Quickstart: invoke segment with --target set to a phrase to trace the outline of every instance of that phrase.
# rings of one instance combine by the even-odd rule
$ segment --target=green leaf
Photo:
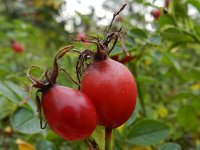
[[[36,149],[39,150],[56,150],[56,146],[51,142],[47,141],[43,139],[44,140],[39,141],[36,146]]]
[[[157,144],[168,137],[169,133],[169,127],[165,124],[161,122],[154,120],[147,119],[143,119],[143,120],[138,121],[130,130],[127,136],[127,143],[131,144],[144,145],[142,146]]]
[[[164,52],[163,55],[164,56],[166,56],[162,58],[164,58],[164,62],[165,60],[168,64],[172,64],[170,65],[176,69],[176,71],[180,72],[181,70],[180,64],[179,63],[174,57],[171,53]]]
[[[51,130],[47,130],[47,133],[45,138],[47,139],[45,140],[53,141],[60,140],[60,138],[56,133]]]
[[[21,100],[25,100],[25,98],[27,98],[27,93],[17,85],[12,82],[8,81],[3,81],[5,82],[0,83],[0,95],[2,95],[11,101],[16,104],[19,104],[23,101]],[[29,105],[24,105],[24,107],[30,106],[29,107],[33,110],[34,110],[35,113],[36,111],[36,106],[33,100],[31,99],[27,99],[27,103]]]
[[[164,144],[158,147],[158,150],[181,150],[181,146],[175,143],[170,142],[165,144]]]
[[[18,96],[18,98],[22,100],[23,99],[25,98],[27,94],[17,85],[9,81],[5,81],[4,84],[10,89],[11,89],[14,94]]]
[[[164,14],[160,16],[159,20],[158,21],[159,25],[161,28],[167,26],[171,25],[172,26],[176,26],[176,23],[174,19],[173,20],[173,16],[168,13],[167,15]]]
[[[177,120],[178,124],[186,130],[188,131],[193,130],[195,130],[197,128],[198,124],[198,119],[195,113],[195,112],[194,108],[190,105],[186,105],[182,107],[181,107],[178,112],[177,115]],[[189,122],[189,126],[188,124]]]
[[[200,150],[200,144],[197,145],[197,150]]]
[[[168,40],[172,42],[189,42],[193,41],[193,38],[187,34],[184,34],[179,28],[171,27],[167,27],[169,28],[165,28],[161,33],[162,39]]]
[[[192,100],[192,105],[194,108],[197,114],[200,115],[200,108],[199,110],[200,106],[200,96],[198,95],[199,96],[195,96]]]
[[[157,81],[155,78],[148,76],[141,75],[137,77],[137,81],[141,83],[156,83]]]
[[[161,39],[160,35],[154,34],[156,35],[152,35],[149,39],[149,42],[152,44],[156,45],[160,45],[161,43]]]
[[[0,109],[1,107],[0,112],[0,120],[11,114],[16,108],[16,105],[8,100],[4,97],[0,97]]]
[[[134,29],[131,29],[128,35],[129,36],[133,37],[137,39],[137,38],[142,40],[147,39],[148,36],[147,36],[146,32],[141,29],[137,28],[132,28]]]
[[[101,126],[97,126],[95,130],[89,138],[89,141],[95,141],[98,146],[100,150],[105,150],[105,128]]]
[[[0,95],[1,95],[12,101],[13,103],[18,104],[20,103],[21,99],[14,94],[11,89],[7,87],[4,83],[1,82],[0,85]]]
[[[15,112],[11,118],[11,124],[14,130],[18,131],[22,133],[28,134],[32,134],[37,133],[41,131],[40,127],[39,120],[34,114],[33,112],[25,108],[21,108],[16,111]]]
[[[194,28],[195,31],[197,36],[200,36],[200,25],[195,25]]]
[[[181,100],[182,101],[184,99],[189,99],[193,97],[194,97],[193,93],[189,92],[182,92],[184,93],[179,93],[171,97],[171,99],[176,100]]]
[[[190,75],[190,79],[188,80],[190,80],[198,82],[200,78],[200,68],[196,68],[194,67],[190,69],[188,75],[189,77]]]

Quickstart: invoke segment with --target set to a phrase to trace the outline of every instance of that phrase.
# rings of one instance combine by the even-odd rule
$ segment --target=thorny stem
[[[112,150],[112,128],[110,128],[106,127],[105,130],[105,150]]]

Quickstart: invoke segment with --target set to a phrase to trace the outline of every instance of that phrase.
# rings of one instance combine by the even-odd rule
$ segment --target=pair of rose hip
[[[114,16],[110,26],[107,28],[105,39],[101,40],[97,37],[89,36],[94,40],[86,41],[96,44],[97,48],[95,52],[88,50],[83,51],[79,56],[76,67],[79,89],[77,90],[56,84],[56,79],[61,69],[56,62],[68,52],[73,50],[73,46],[68,46],[57,53],[54,59],[52,70],[46,70],[44,74],[45,76],[43,80],[38,80],[29,75],[29,70],[27,74],[28,78],[32,81],[34,87],[39,89],[36,94],[37,106],[41,123],[41,128],[45,128],[42,125],[41,112],[43,111],[46,120],[51,129],[60,136],[66,140],[82,140],[88,137],[95,129],[97,124],[110,129],[118,127],[127,121],[134,110],[137,95],[136,84],[131,72],[122,64],[109,58],[109,54],[115,46],[116,43],[122,31],[121,27],[118,31],[109,33],[109,30],[115,17],[125,6],[125,4]],[[88,58],[92,59],[89,65],[85,63]],[[40,101],[38,93],[42,92],[42,97]],[[113,41],[114,41],[112,46],[108,45]]]

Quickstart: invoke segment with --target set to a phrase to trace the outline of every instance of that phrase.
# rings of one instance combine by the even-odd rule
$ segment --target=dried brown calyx
[[[122,28],[122,27],[119,29],[115,31],[110,31],[113,25],[113,23],[115,19],[126,6],[128,4],[124,4],[118,11],[113,14],[113,17],[110,24],[106,29],[104,33],[104,39],[101,39],[97,36],[85,35],[87,36],[91,39],[87,40],[75,40],[78,41],[92,43],[96,45],[96,51],[94,52],[88,49],[84,50],[79,56],[76,67],[77,77],[80,84],[80,79],[83,74],[85,70],[88,66],[87,59],[90,58],[94,60],[95,61],[99,61],[107,59],[109,55],[116,45],[118,41],[118,39],[120,39],[121,45],[124,52],[128,55],[128,52],[125,46],[125,34]]]

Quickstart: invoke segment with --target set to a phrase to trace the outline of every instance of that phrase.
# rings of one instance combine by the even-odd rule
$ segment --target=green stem
[[[106,127],[105,132],[105,150],[112,150],[112,143],[111,145],[112,141],[112,128],[110,128]]]

